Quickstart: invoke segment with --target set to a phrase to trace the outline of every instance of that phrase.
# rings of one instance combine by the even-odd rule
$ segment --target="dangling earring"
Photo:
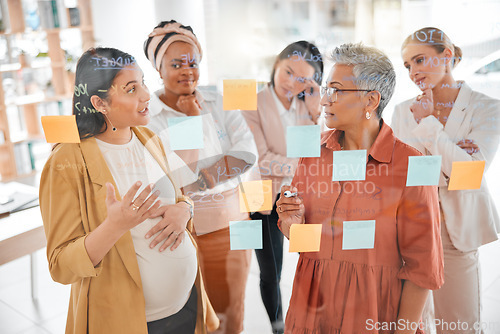
[[[365,115],[366,119],[370,119],[371,117],[371,116],[370,112],[367,111]]]
[[[115,128],[109,119],[106,114],[103,113],[103,114],[106,118],[112,127],[112,131],[115,132],[117,130],[116,127]],[[105,112],[105,110],[102,111]]]

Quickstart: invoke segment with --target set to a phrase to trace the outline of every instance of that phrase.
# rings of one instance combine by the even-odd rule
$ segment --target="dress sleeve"
[[[405,187],[398,207],[396,220],[397,228],[398,247],[403,261],[403,265],[398,275],[398,278],[411,281],[418,286],[428,289],[434,290],[440,288],[444,282],[443,265],[443,254],[440,230],[440,216],[437,187],[435,186],[417,186],[413,187]]]
[[[475,153],[471,155],[457,145],[444,130],[443,125],[433,116],[429,116],[423,119],[413,131],[414,136],[427,148],[432,155],[442,155],[442,171],[448,178],[451,173],[452,163],[455,161],[486,161],[486,170],[492,161],[499,145],[500,139],[500,101],[491,99],[486,103],[477,103],[478,106],[468,107],[475,108],[471,120],[470,132],[465,137],[460,139],[469,139],[474,140],[475,144],[479,146],[479,152]]]
[[[95,268],[85,248],[84,241],[89,232],[85,230],[81,212],[85,209],[80,206],[80,196],[86,196],[77,184],[82,177],[79,173],[78,164],[67,164],[55,159],[49,159],[42,172],[40,184],[40,206],[47,242],[47,254],[50,273],[54,281],[64,284],[74,283],[85,277],[95,277],[99,275],[102,269],[102,260]]]

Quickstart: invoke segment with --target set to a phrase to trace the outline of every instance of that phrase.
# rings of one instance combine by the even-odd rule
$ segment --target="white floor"
[[[30,281],[30,262],[27,256],[11,262],[0,267],[0,334],[59,334],[64,333],[66,315],[69,296],[69,287],[52,282],[48,270],[44,249],[35,253],[39,263],[36,273],[38,278],[39,298],[37,302],[33,302],[31,298]],[[481,248],[481,262],[483,273],[483,322],[491,326],[484,334],[500,334],[500,242],[496,242]],[[246,292],[245,329],[244,333],[253,334],[260,334],[271,333],[271,328],[265,310],[261,301],[259,289],[259,272],[256,260],[254,255]],[[291,292],[294,272],[298,256],[294,253],[285,252],[284,267],[282,277],[282,290],[286,311]],[[285,244],[285,251],[289,246]]]

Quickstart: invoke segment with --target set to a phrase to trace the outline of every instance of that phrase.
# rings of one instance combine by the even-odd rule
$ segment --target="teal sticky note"
[[[204,148],[202,116],[189,116],[187,117],[177,117],[168,119],[168,130],[171,150],[180,150],[199,149]]]
[[[230,233],[230,249],[233,250],[256,249],[262,249],[263,245],[262,236],[262,220],[248,220],[244,221],[229,221]]]
[[[410,156],[408,163],[408,170],[407,177],[406,186],[432,186],[438,185],[439,181],[442,160],[442,156]]]
[[[321,145],[320,144],[321,131],[319,125],[306,125],[302,126],[288,126],[286,130],[287,148],[287,157],[295,158],[302,157],[319,157]]]
[[[375,220],[363,220],[361,221],[343,221],[343,233],[342,248],[343,250],[366,249],[374,249],[375,229]]]
[[[367,150],[349,150],[345,151],[333,151],[333,166],[332,181],[358,181],[366,179],[366,168]]]

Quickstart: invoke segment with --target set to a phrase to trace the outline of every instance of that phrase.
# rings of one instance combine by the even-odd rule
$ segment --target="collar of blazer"
[[[466,83],[462,81],[457,82],[460,86],[459,94],[456,99],[445,126],[445,129],[451,138],[455,138],[458,134],[461,125],[466,115],[467,107],[470,105],[473,91]]]
[[[106,163],[102,154],[95,154],[100,151],[95,138],[89,138],[81,142],[80,146],[83,158],[87,167],[90,180],[93,184],[101,186],[96,192],[96,198],[101,199],[105,199],[107,190],[105,186],[106,182],[110,182],[117,189],[116,184]],[[146,147],[165,173],[170,179],[174,187],[177,200],[183,195],[170,176],[170,171],[161,141],[151,130],[143,127],[132,128],[132,129],[142,144]],[[134,244],[130,232],[126,232],[115,245],[125,266],[138,286],[142,288],[141,278],[134,247],[129,247]],[[107,211],[105,200],[98,201],[97,205],[99,218],[102,222],[106,217]],[[117,199],[121,201],[121,196],[116,192]]]

